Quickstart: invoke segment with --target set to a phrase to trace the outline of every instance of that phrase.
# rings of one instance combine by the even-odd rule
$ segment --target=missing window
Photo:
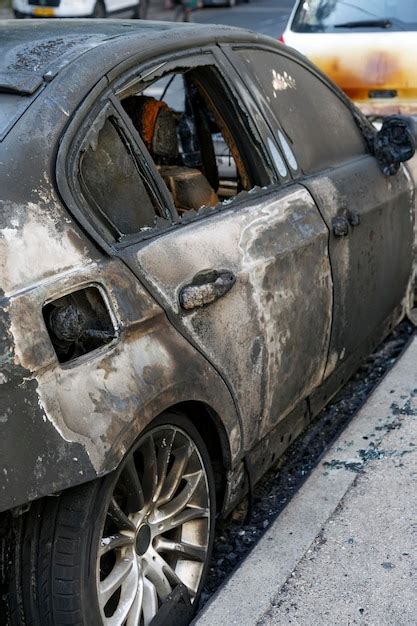
[[[82,153],[80,157],[79,174],[80,186],[91,207],[112,233],[115,239],[119,240],[124,236],[142,231],[153,227],[161,211],[142,173],[128,143],[112,118],[105,118],[103,126],[98,133]]]
[[[231,100],[227,97],[215,72],[210,67],[201,67],[197,69],[168,74],[137,94],[123,99],[122,104],[140,135],[172,197],[179,215],[191,210],[197,210],[204,206],[211,207],[236,196],[240,191],[248,190],[254,185],[248,173],[244,149],[234,138],[239,135],[242,142],[242,134],[233,129],[229,119],[235,117]]]

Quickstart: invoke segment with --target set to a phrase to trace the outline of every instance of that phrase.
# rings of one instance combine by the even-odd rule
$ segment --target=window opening
[[[92,209],[111,231],[115,239],[119,240],[124,236],[147,230],[155,226],[158,216],[162,217],[161,210],[141,171],[128,143],[113,119],[108,116],[99,132],[92,137],[86,148],[81,152],[79,170],[79,179],[81,188]]]
[[[211,69],[207,67],[196,70],[179,71],[168,74],[139,92],[124,99],[121,103],[140,135],[172,196],[176,209],[180,215],[190,210],[197,210],[204,206],[213,207],[236,196],[242,190],[249,191],[252,185],[248,175],[243,152],[237,143],[223,116],[225,103],[230,104]],[[205,86],[210,83],[210,92]]]

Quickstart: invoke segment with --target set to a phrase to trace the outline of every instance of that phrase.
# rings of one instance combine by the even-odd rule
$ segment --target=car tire
[[[100,0],[98,0],[95,5],[93,10],[92,17],[98,19],[106,18],[106,9],[104,3]]]
[[[24,19],[24,14],[16,10],[13,10],[13,12],[15,19]]]
[[[213,542],[215,513],[215,488],[212,468],[206,446],[190,420],[182,415],[166,413],[152,423],[127,454],[117,470],[108,476],[65,491],[60,496],[47,498],[33,504],[29,512],[19,518],[15,530],[12,588],[9,600],[12,626],[53,626],[93,626],[106,625],[117,610],[132,619],[127,624],[141,624],[141,614],[148,625],[157,614],[158,624],[172,624],[170,599],[179,590],[182,611],[191,619],[207,574]]]
[[[227,7],[232,8],[236,5],[236,0],[228,0],[227,5]]]

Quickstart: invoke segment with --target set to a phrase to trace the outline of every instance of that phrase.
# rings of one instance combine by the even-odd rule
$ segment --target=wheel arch
[[[190,419],[204,441],[210,457],[213,469],[216,489],[216,499],[217,511],[222,511],[226,494],[227,480],[227,472],[232,468],[232,458],[229,439],[221,418],[215,410],[204,402],[192,400],[180,402],[169,408],[166,412],[180,413],[187,416]]]

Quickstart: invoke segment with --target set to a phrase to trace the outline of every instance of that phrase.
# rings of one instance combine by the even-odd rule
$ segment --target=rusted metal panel
[[[327,247],[328,232],[311,197],[300,186],[286,191],[273,191],[253,200],[250,195],[234,208],[179,227],[140,247],[126,250],[124,259],[148,286],[168,312],[174,324],[210,361],[228,382],[240,409],[246,450],[250,448],[257,436],[266,432],[304,398],[314,386],[320,383],[324,372],[330,333],[332,302],[332,285]],[[236,282],[226,295],[207,306],[186,312],[181,307],[179,295],[182,288],[194,281],[197,275],[218,270],[234,273]]]
[[[417,114],[417,68],[413,59],[411,65],[407,60],[414,55],[409,47],[407,51],[401,46],[401,50],[383,48],[369,49],[365,52],[344,48],[345,57],[340,49],[336,54],[327,56],[312,56],[311,60],[340,87],[357,105],[365,115],[369,115]]]

